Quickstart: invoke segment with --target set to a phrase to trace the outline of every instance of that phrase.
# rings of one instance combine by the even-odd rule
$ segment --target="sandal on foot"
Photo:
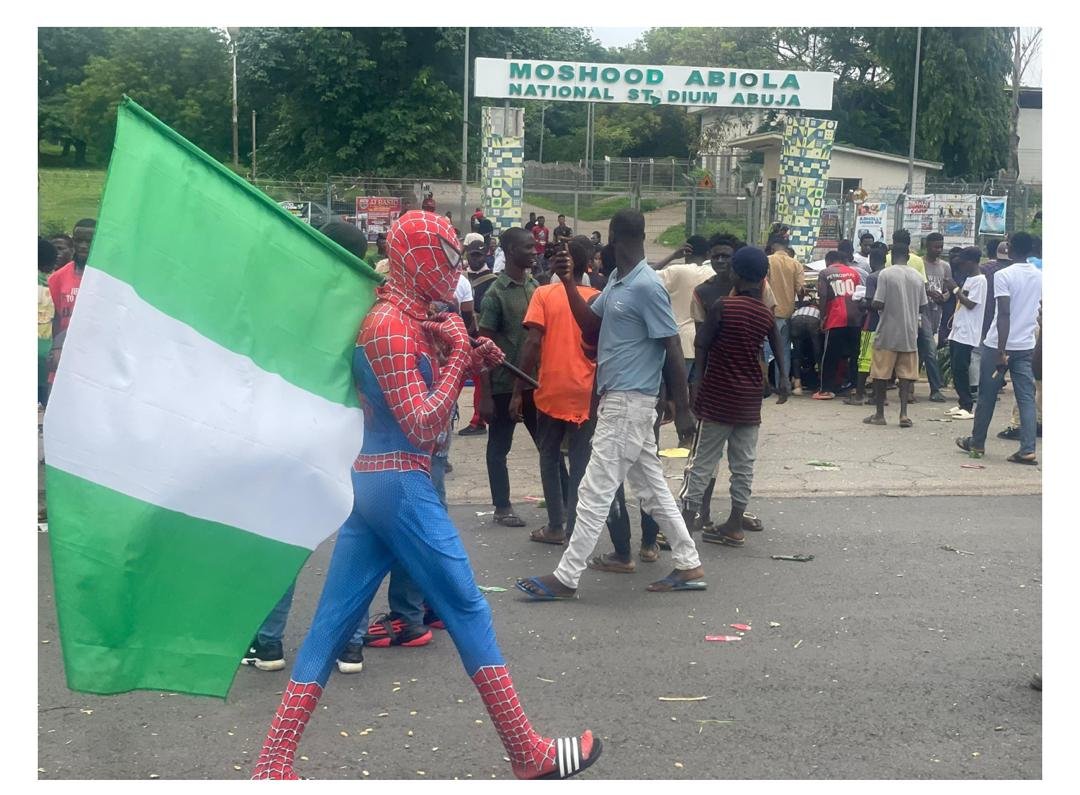
[[[883,426],[888,424],[884,417],[879,417],[875,414],[864,418],[863,423],[870,425],[876,425]]]
[[[847,405],[860,406],[865,404],[865,397],[860,397],[856,395],[852,394],[847,397],[843,402]]]
[[[745,546],[745,537],[737,537],[721,532],[714,528],[712,531],[705,531],[702,535],[702,540],[709,543],[717,543],[737,547]]]
[[[625,562],[614,557],[612,553],[609,553],[601,555],[597,555],[587,560],[587,567],[594,570],[615,573],[633,573],[637,567],[633,561]]]
[[[968,453],[971,458],[982,458],[986,452],[982,449],[979,449],[974,447],[971,442],[971,437],[958,437],[955,441],[956,445],[962,450]]]
[[[835,398],[835,393],[831,392],[824,392],[820,391],[816,392],[812,395],[812,399],[817,400],[831,400]]]
[[[656,542],[659,549],[666,551],[671,551],[672,549],[670,543],[666,538],[663,532],[658,532],[656,538]]]
[[[530,533],[529,540],[534,542],[557,545],[566,545],[567,539],[564,533],[553,534],[546,525]]]
[[[744,512],[742,519],[741,526],[742,530],[747,531],[763,531],[764,527],[760,519],[755,515]]]
[[[702,580],[688,581],[684,581],[680,579],[673,573],[656,582],[650,584],[646,589],[651,592],[690,591],[701,591],[706,590],[706,583]]]
[[[493,519],[496,523],[506,527],[526,527],[526,522],[512,512],[500,515],[496,514]]]
[[[1029,457],[1017,452],[1005,459],[1009,462],[1027,465],[1036,465],[1039,463],[1037,459],[1036,454],[1032,453]]]
[[[548,773],[538,776],[536,780],[548,780],[569,778],[583,771],[592,765],[600,756],[602,752],[602,741],[587,730],[585,734],[592,739],[592,744],[588,758],[582,758],[581,745],[581,738],[576,737],[556,739],[556,752],[555,769]]]
[[[913,422],[910,418],[906,417],[902,417],[899,421],[899,428],[909,428],[913,427]]]
[[[534,601],[560,601],[576,599],[576,593],[565,595],[558,594],[536,577],[536,576],[525,578],[516,580],[515,586],[518,590],[524,593]]]
[[[640,560],[651,563],[659,560],[659,553],[660,549],[657,543],[647,547],[644,546],[640,548],[639,555]]]

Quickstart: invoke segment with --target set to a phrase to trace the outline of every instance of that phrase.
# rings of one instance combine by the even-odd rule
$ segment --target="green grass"
[[[105,170],[88,170],[40,168],[39,174],[38,214],[40,235],[48,236],[62,232],[70,234],[75,223],[82,218],[97,218],[105,175]]]
[[[597,201],[591,201],[591,197],[582,196],[579,202],[577,220],[582,221],[597,221],[610,219],[617,211],[631,208],[630,196],[615,196]],[[574,218],[574,206],[572,198],[568,200],[558,199],[547,195],[526,193],[523,200],[556,215],[560,213]],[[665,205],[660,202],[650,199],[642,199],[640,208],[641,212],[649,212]]]
[[[746,228],[744,222],[721,221],[710,221],[698,226],[696,233],[707,238],[717,233],[732,234],[742,240],[746,239]],[[655,241],[665,246],[675,247],[685,242],[689,234],[684,223],[666,228]]]

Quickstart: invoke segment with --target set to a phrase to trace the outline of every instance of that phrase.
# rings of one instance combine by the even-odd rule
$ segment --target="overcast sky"
[[[606,47],[626,46],[634,41],[648,28],[644,27],[592,27],[593,32],[596,38]],[[1042,64],[1041,54],[1037,52],[1024,76],[1023,84],[1027,86],[1042,86]],[[1026,34],[1034,28],[1024,28]]]

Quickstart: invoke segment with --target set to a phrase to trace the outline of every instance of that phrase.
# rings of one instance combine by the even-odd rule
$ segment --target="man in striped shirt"
[[[761,523],[743,515],[749,501],[761,414],[762,372],[759,363],[763,341],[768,339],[774,350],[778,349],[779,337],[772,312],[762,301],[762,285],[769,268],[769,260],[761,249],[753,247],[739,248],[732,259],[735,295],[715,300],[695,340],[695,371],[704,373],[693,385],[691,400],[694,414],[699,421],[691,458],[685,474],[682,492],[684,519],[695,516],[699,511],[705,491],[727,444],[729,468],[731,472],[731,512],[725,524],[705,529],[702,540],[736,546],[744,545],[743,530],[762,530]],[[787,379],[780,379],[778,404],[786,402],[788,395]]]

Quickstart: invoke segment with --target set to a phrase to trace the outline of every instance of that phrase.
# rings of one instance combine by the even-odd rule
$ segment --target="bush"
[[[591,196],[582,195],[579,200],[577,222],[590,222],[610,219],[617,211],[631,208],[631,200],[629,196],[612,196],[595,201]],[[574,218],[574,206],[572,198],[564,198],[565,194],[557,198],[548,195],[528,193],[524,195],[524,203],[531,204],[555,215],[562,214]],[[655,199],[641,199],[640,209],[643,213],[653,211],[665,205]]]
[[[696,233],[708,238],[715,234],[731,234],[744,241],[746,237],[746,229],[745,222],[721,220],[708,221],[698,227]],[[685,223],[666,228],[656,240],[660,244],[673,248],[685,242],[689,235]]]

